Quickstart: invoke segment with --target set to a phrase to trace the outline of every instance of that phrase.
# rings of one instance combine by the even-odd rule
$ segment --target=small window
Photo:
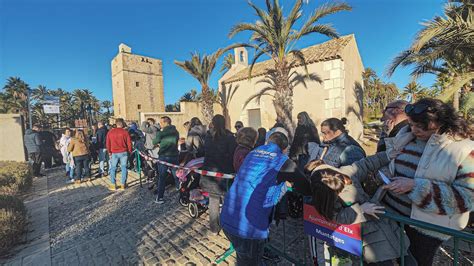
[[[141,110],[141,104],[138,104],[137,107],[138,110]]]
[[[139,87],[139,82],[136,82],[136,87]]]
[[[244,52],[242,51],[240,51],[240,62],[244,62]]]

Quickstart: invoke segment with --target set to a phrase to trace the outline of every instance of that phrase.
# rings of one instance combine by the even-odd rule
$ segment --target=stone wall
[[[198,117],[204,124],[204,120],[202,115],[201,108],[200,104],[196,102],[180,102],[180,112],[145,112],[140,114],[140,123],[145,120],[149,118],[153,118],[157,121],[159,121],[160,117],[164,116],[168,116],[172,119],[172,124],[175,125],[180,134],[180,137],[186,137],[187,133],[183,125],[186,121],[190,121],[194,117]],[[214,114],[222,114],[222,107],[218,104],[214,104]]]
[[[24,161],[26,160],[24,144],[23,143],[23,137],[22,120],[20,114],[0,114],[0,161]]]

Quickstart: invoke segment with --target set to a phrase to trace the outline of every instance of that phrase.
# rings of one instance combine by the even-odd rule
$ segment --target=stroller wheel
[[[189,202],[188,209],[189,215],[193,218],[197,218],[199,215],[200,214],[198,206],[195,202],[191,202],[190,204]]]
[[[181,206],[186,207],[189,205],[189,202],[184,198],[180,195],[179,196],[179,202]]]

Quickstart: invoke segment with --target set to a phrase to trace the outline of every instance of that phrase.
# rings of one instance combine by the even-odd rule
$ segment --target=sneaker
[[[159,199],[155,199],[155,201],[154,202],[158,204],[164,204],[165,202],[163,198]]]
[[[73,184],[75,181],[73,179],[69,179],[65,182],[68,184]]]
[[[75,180],[74,183],[77,184],[81,184],[81,180]]]
[[[116,191],[117,189],[118,188],[114,185],[109,185],[109,190],[112,191]]]
[[[103,176],[103,174],[100,174],[100,173],[96,175],[95,178],[102,178]]]
[[[119,187],[119,190],[123,190],[121,191],[125,190],[126,186],[125,184],[121,184]]]

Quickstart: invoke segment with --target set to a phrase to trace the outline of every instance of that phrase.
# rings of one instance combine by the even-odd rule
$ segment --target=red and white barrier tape
[[[216,172],[198,169],[196,168],[189,168],[169,163],[147,155],[140,151],[138,151],[141,156],[145,158],[145,160],[151,161],[171,167],[180,169],[184,169],[192,171],[199,174],[207,176],[220,178],[233,179],[234,175]]]

